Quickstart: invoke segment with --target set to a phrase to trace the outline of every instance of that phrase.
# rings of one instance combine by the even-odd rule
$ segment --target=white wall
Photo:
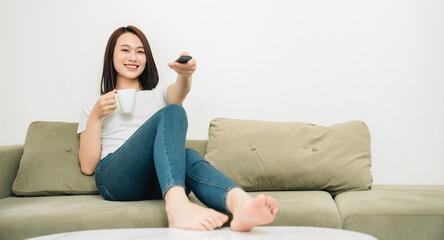
[[[189,139],[206,139],[210,120],[217,117],[282,121],[308,122],[326,126],[351,120],[363,120],[369,127],[372,135],[373,175],[375,184],[444,184],[444,41],[444,2],[440,0],[388,0],[365,1],[347,0],[298,1],[180,0],[159,1],[87,0],[68,1],[64,0],[12,1],[0,0],[0,100],[1,106],[0,145],[23,144],[29,123],[36,120],[77,122],[82,104],[85,100],[98,95],[104,50],[109,35],[118,27],[133,24],[144,31],[150,42],[162,82],[166,84],[175,80],[176,74],[167,67],[167,62],[175,59],[181,51],[186,50],[197,59],[198,69],[194,75],[193,88],[184,105],[189,115]]]

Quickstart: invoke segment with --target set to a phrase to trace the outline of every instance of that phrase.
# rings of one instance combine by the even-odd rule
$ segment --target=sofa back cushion
[[[16,178],[13,185],[13,194],[20,196],[58,195],[75,194],[97,194],[94,176],[87,176],[81,173],[78,159],[79,137],[76,132],[78,124],[74,123],[37,121],[30,124],[25,141],[23,152]]]
[[[290,190],[327,190],[333,195],[350,190],[368,190],[372,187],[370,137],[368,127],[362,121],[353,121],[334,125],[327,127],[295,122],[269,122],[249,120],[241,120],[218,118],[210,122],[209,137],[205,159],[224,173],[237,184],[249,191]]]

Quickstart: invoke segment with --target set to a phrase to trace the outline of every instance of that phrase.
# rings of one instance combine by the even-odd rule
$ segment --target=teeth
[[[137,67],[138,66],[125,65],[126,67],[136,69]]]

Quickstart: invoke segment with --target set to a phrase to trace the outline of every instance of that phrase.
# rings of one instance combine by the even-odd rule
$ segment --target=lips
[[[124,64],[125,67],[129,70],[137,70],[139,66],[140,65],[132,64]]]

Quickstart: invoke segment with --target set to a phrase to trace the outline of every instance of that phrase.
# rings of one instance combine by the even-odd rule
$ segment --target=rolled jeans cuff
[[[165,199],[165,195],[170,188],[176,186],[178,186],[183,187],[186,192],[186,188],[184,183],[179,181],[170,181],[172,182],[168,182],[163,188],[162,186],[162,198]]]

